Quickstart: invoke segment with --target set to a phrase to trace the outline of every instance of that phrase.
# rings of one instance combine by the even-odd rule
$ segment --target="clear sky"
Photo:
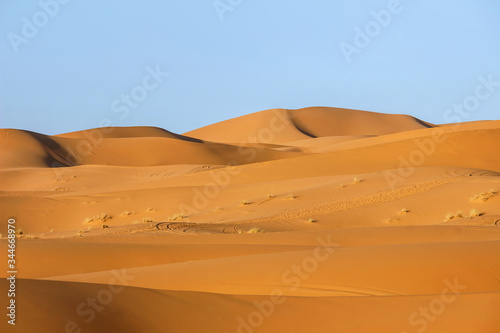
[[[443,123],[449,120],[500,119],[500,52],[500,2],[493,0],[384,0],[321,0],[311,1],[281,0],[197,0],[193,1],[67,0],[1,0],[0,9],[0,127],[25,129],[50,134],[54,134],[107,125],[123,126],[140,125],[158,126],[179,133],[230,118],[270,108],[300,108],[310,106],[333,106],[381,112],[410,114],[432,123]],[[460,114],[452,109],[455,104],[467,108]]]

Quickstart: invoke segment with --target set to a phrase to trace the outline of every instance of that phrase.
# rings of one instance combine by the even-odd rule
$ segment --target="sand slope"
[[[500,120],[437,126],[407,115],[391,115],[344,109],[315,107],[297,110],[268,110],[218,123],[180,135],[155,127],[101,128],[50,136],[21,130],[0,130],[0,219],[15,217],[22,232],[17,237],[19,324],[14,330],[2,320],[1,331],[33,332],[37,331],[62,332],[80,329],[84,332],[481,332],[500,333],[500,158],[496,150],[500,139]],[[6,261],[0,261],[0,276],[5,277]],[[6,250],[5,233],[0,242]],[[97,302],[93,311],[88,300]],[[7,289],[5,278],[0,284]]]
[[[400,115],[386,114],[338,108],[316,107],[295,110],[281,109],[271,109],[224,121],[185,133],[185,135],[206,140],[220,142],[243,142],[280,143],[320,137],[337,136],[372,135],[380,135],[430,127],[434,126],[408,115]]]
[[[0,135],[1,169],[35,167],[62,167],[84,165],[146,166],[190,164],[211,164],[216,165],[241,164],[252,162],[258,162],[292,156],[300,152],[285,152],[274,149],[243,147],[207,142],[159,131],[154,128],[136,128],[130,129],[101,128],[97,129],[54,136],[49,136],[22,130],[3,129]],[[144,136],[139,135],[141,130],[145,132]]]

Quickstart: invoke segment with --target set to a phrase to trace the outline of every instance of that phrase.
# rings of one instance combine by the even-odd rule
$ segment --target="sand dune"
[[[278,332],[282,331],[319,333],[328,330],[342,333],[353,332],[400,332],[402,328],[411,331],[416,329],[408,323],[408,314],[412,315],[420,307],[426,307],[441,295],[378,297],[363,297],[363,302],[357,297],[326,297],[316,298],[294,297],[279,298],[279,303],[269,306],[270,296],[223,295],[208,293],[177,291],[158,291],[125,286],[100,313],[85,303],[88,296],[95,298],[102,290],[109,290],[108,285],[55,282],[39,280],[22,280],[18,283],[27,293],[34,295],[29,302],[23,302],[22,311],[32,314],[33,321],[23,321],[16,329],[28,332],[44,327],[51,331],[62,331],[67,325],[71,329],[94,332],[116,331],[121,332],[208,332],[215,327],[217,332],[243,332],[252,330],[262,332]],[[445,311],[436,319],[431,315],[434,321],[423,324],[422,316],[413,319],[418,322],[417,328],[432,332],[472,332],[477,331],[494,332],[489,328],[498,326],[500,322],[494,310],[500,303],[499,293],[461,294],[453,303],[453,309]],[[60,315],[54,318],[44,315],[36,305],[54,297],[60,300],[52,308],[52,312]],[[256,303],[266,306],[262,317],[256,314]],[[364,321],[356,321],[352,319],[362,313]],[[79,306],[83,315],[79,316],[75,311]],[[255,328],[250,324],[262,324]],[[4,280],[0,284],[5,285]]]
[[[277,109],[267,110],[221,122],[185,133],[185,135],[205,140],[220,142],[247,142],[280,143],[320,137],[337,136],[380,135],[432,127],[433,125],[410,116],[378,113],[338,108],[312,107],[297,110]]]
[[[177,139],[196,142],[202,142],[202,141],[170,132],[164,129],[155,127],[138,126],[136,127],[107,127],[91,129],[55,135],[54,137],[80,139],[86,139],[96,141],[102,138],[116,138],[149,137],[155,137]]]
[[[177,135],[170,134],[166,131],[162,132],[155,128],[138,128],[113,130],[111,135],[105,135],[107,128],[97,129],[54,136],[48,136],[32,132],[17,130],[4,130],[0,138],[1,163],[0,168],[4,169],[15,168],[42,167],[63,167],[83,165],[148,166],[191,164],[211,164],[215,165],[244,164],[250,162],[259,162],[288,157],[302,152],[289,152],[272,149],[235,146],[224,144],[206,142]],[[141,129],[145,132],[141,137]]]
[[[436,125],[405,115],[392,115],[345,109],[316,107],[297,110],[267,110],[211,125],[180,135],[156,127],[100,128],[50,136],[22,130],[0,129],[0,219],[15,217],[17,226],[18,292],[18,332],[63,331],[101,332],[430,332],[500,332],[500,280],[500,159],[496,148],[500,139],[500,121],[489,121]],[[7,261],[0,261],[0,276],[6,277]],[[2,332],[13,330],[3,319],[0,326]],[[95,298],[95,309],[86,303]],[[7,245],[4,231],[0,243]],[[0,283],[7,290],[5,278]]]

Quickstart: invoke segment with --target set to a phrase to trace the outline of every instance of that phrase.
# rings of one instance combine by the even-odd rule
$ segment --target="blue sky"
[[[272,1],[254,0],[143,1],[115,0],[100,1],[58,0],[25,1],[1,0],[0,8],[0,127],[25,129],[50,134],[54,134],[96,127],[104,124],[118,126],[145,125],[157,126],[179,133],[230,118],[270,108],[300,108],[310,106],[333,106],[389,113],[409,114],[434,123],[443,123],[453,118],[444,116],[456,104],[469,103],[469,112],[453,120],[499,119],[500,91],[500,78],[500,3],[492,0],[463,1],[433,0],[368,1],[362,0]],[[478,87],[485,80],[490,80],[489,87],[481,88],[483,99],[474,98]],[[346,57],[341,45],[357,49]]]

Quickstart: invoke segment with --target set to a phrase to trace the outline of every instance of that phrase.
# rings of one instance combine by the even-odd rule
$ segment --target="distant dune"
[[[280,143],[320,137],[341,136],[380,135],[432,127],[433,125],[410,116],[378,113],[337,108],[317,107],[311,107],[297,110],[277,109],[267,110],[228,120],[185,133],[185,135],[209,141],[226,142],[249,142]],[[267,136],[268,128],[273,131],[273,136]]]
[[[224,165],[233,160],[239,164],[245,164],[245,155],[240,153],[241,147],[226,144],[206,142],[184,136],[171,134],[166,131],[154,128],[145,127],[141,128],[101,128],[52,136],[20,130],[4,129],[1,134],[0,153],[1,159],[0,168],[53,167],[88,165],[142,166],[154,166],[188,164],[219,164]],[[297,155],[292,152],[284,152],[267,149],[244,148],[247,154],[251,153],[256,155],[252,162],[258,162]]]
[[[500,332],[500,153],[500,120],[441,125],[434,125],[411,116],[322,107],[295,110],[277,109],[262,111],[200,128],[181,135],[156,127],[121,127],[99,128],[50,136],[23,130],[0,129],[0,211],[2,221],[15,217],[17,226],[18,284],[18,321],[14,330],[2,319],[1,332],[64,332],[68,330],[87,332],[292,332],[323,333]],[[0,276],[6,278],[7,260],[0,261]],[[2,231],[1,244],[7,245],[6,232]],[[1,279],[1,289],[8,290],[7,280]],[[87,303],[89,297],[97,302],[94,308]]]

